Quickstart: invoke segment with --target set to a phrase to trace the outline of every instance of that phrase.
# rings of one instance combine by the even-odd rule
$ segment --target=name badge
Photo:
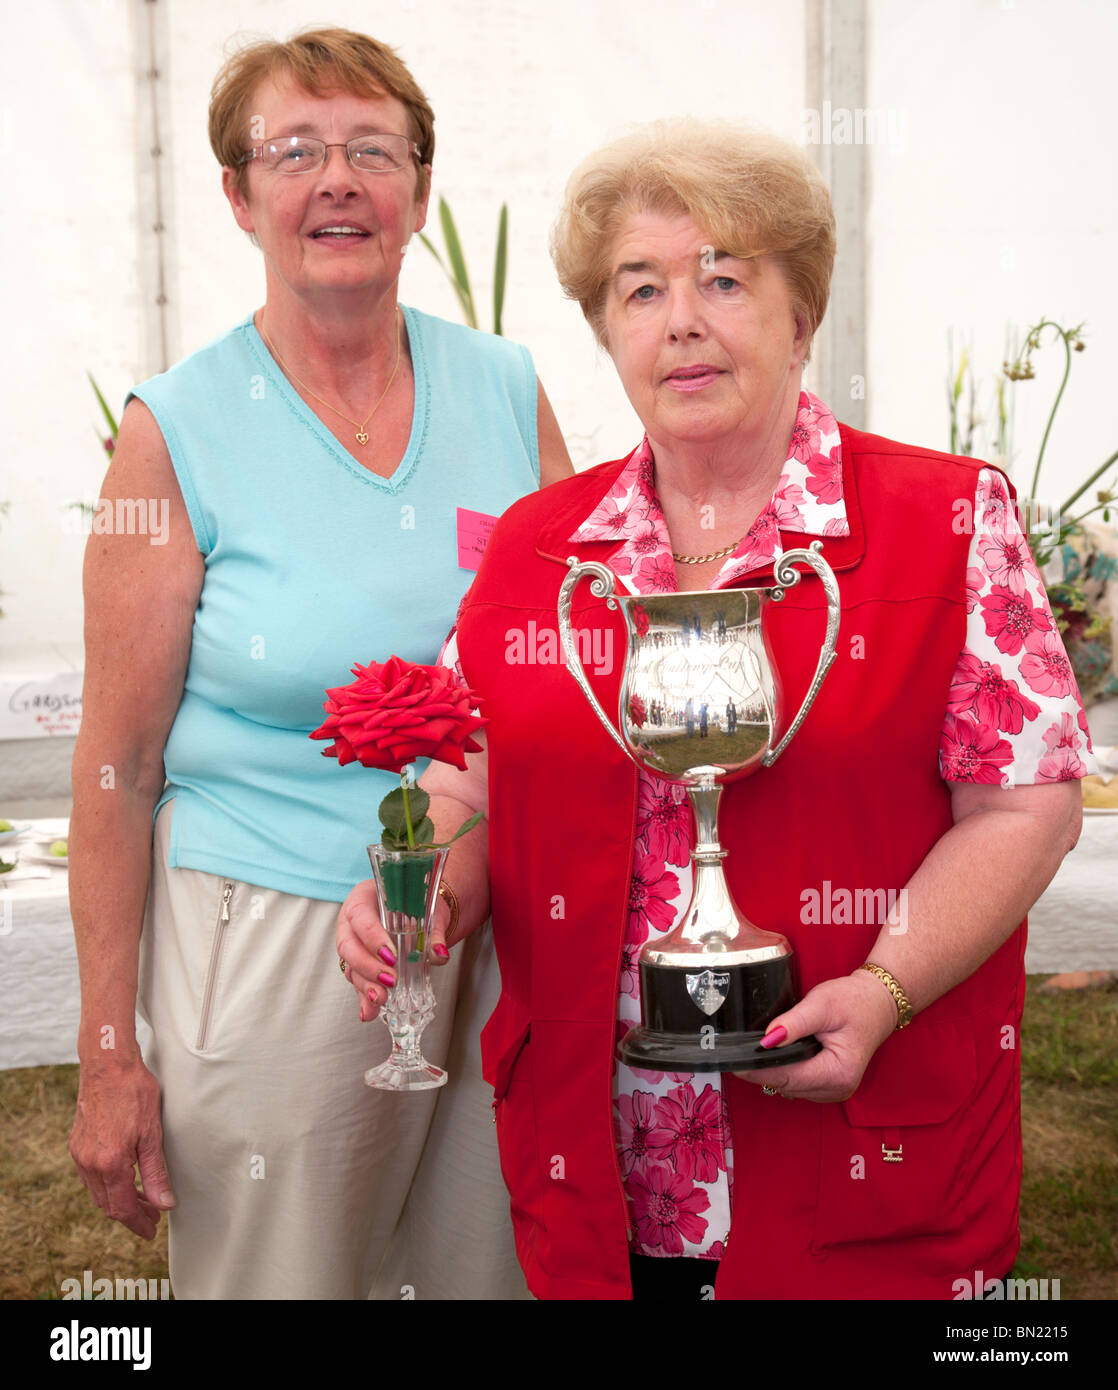
[[[490,536],[496,523],[498,517],[459,507],[457,511],[457,547],[459,568],[476,572],[479,568]]]

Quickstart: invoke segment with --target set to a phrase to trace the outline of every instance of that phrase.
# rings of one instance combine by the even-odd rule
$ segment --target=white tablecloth
[[[8,1068],[77,1061],[76,1038],[80,1007],[77,960],[68,902],[68,872],[64,866],[45,867],[46,878],[0,877],[0,1067]],[[66,819],[31,821],[32,830],[17,840],[0,845],[0,857],[9,862],[19,854],[19,870],[29,863],[22,855],[68,833]]]

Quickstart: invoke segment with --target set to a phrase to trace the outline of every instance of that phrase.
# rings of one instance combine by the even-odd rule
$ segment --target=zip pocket
[[[234,883],[225,880],[223,887],[220,911],[215,931],[202,999],[198,1033],[195,1046],[198,1051],[204,1050],[207,1040],[222,946],[226,928],[230,920],[230,904],[234,889]]]

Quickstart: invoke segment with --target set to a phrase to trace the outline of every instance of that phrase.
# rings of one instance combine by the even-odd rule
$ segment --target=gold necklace
[[[731,554],[741,543],[745,536],[716,552],[707,555],[697,556],[683,555],[671,552],[674,561],[684,564],[700,564],[723,558]]]
[[[392,384],[398,369],[401,352],[401,334],[398,322],[397,331],[397,350],[395,364],[386,386],[380,397],[363,422],[359,422],[351,419],[316,393],[291,370],[282,359],[262,328],[258,330],[272,354],[287,373],[317,400],[349,423],[357,426],[356,441],[363,446],[368,442],[369,436],[365,430],[365,426],[372,417],[385,397]]]

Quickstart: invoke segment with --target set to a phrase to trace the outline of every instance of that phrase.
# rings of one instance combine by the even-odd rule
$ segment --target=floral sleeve
[[[941,736],[939,760],[941,777],[948,782],[978,782],[1008,786],[1078,779],[1096,771],[1081,699],[1037,568],[1019,525],[1002,476],[994,470],[982,469],[977,480],[974,509],[974,527],[966,577],[967,601],[967,638],[953,677]]]
[[[454,626],[443,645],[436,663],[454,671],[460,680],[464,680],[458,653],[458,642],[457,625]]]

